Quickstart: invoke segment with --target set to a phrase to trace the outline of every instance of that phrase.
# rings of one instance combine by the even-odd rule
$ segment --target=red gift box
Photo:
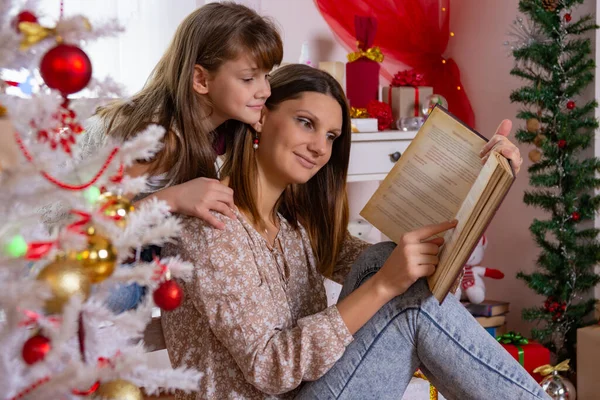
[[[543,365],[550,364],[550,351],[538,342],[529,341],[529,343],[524,345],[506,344],[501,344],[518,362],[519,360],[521,364],[532,377],[539,383],[544,378],[541,374],[533,373],[534,369]],[[519,355],[520,348],[522,351],[522,364]]]
[[[376,29],[377,23],[376,19],[371,17],[355,16],[355,25],[358,51],[349,54],[346,66],[346,96],[351,106],[358,108],[366,108],[370,101],[379,99],[379,84],[380,62],[383,61],[383,56],[378,47],[372,47]]]

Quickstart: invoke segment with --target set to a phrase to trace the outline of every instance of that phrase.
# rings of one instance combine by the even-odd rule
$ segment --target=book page
[[[361,215],[394,241],[398,241],[403,234],[426,225],[448,221],[455,217],[482,168],[479,152],[487,141],[441,109],[436,107],[431,113],[412,142],[362,211]]]

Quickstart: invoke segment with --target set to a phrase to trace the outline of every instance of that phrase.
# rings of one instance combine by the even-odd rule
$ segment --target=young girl
[[[153,197],[166,201],[173,212],[202,218],[216,228],[223,229],[224,224],[209,213],[215,210],[233,219],[233,190],[216,180],[215,160],[218,153],[223,153],[224,136],[235,133],[243,123],[257,123],[266,98],[270,95],[268,76],[270,70],[281,62],[283,49],[281,39],[274,25],[245,6],[227,2],[208,4],[191,13],[179,26],[169,47],[153,71],[143,89],[131,98],[103,108],[87,127],[85,152],[88,154],[109,135],[124,140],[133,137],[151,123],[159,124],[165,128],[164,147],[153,160],[141,160],[125,172],[129,176],[149,175],[150,194],[146,193],[134,200],[141,201]],[[144,291],[135,284],[119,290],[109,298],[108,303],[115,312],[135,307]],[[141,259],[148,261],[160,250],[153,245],[142,252]]]
[[[232,217],[232,190],[219,183],[215,166],[216,155],[223,152],[223,134],[235,132],[242,123],[252,124],[257,122],[266,99],[271,94],[267,75],[272,68],[281,62],[283,50],[281,38],[273,24],[247,7],[229,2],[208,4],[191,13],[179,26],[169,47],[153,71],[143,89],[131,98],[103,108],[92,125],[86,137],[90,142],[87,150],[92,151],[95,143],[104,140],[106,134],[121,139],[130,139],[151,123],[163,126],[166,131],[163,150],[152,160],[142,160],[125,172],[130,176],[149,175],[153,197],[167,201],[173,212],[202,218],[217,228],[223,228],[223,224],[208,212],[213,210]]]
[[[181,307],[161,317],[169,355],[174,366],[190,365],[205,373],[197,394],[178,394],[178,399],[260,399],[270,397],[313,399],[400,399],[415,370],[420,367],[448,399],[546,399],[546,395],[524,369],[484,330],[452,295],[440,305],[431,294],[423,277],[433,273],[442,239],[428,239],[456,225],[454,221],[428,226],[406,234],[398,244],[384,243],[371,246],[346,234],[347,216],[345,184],[351,138],[349,112],[342,89],[330,75],[304,65],[289,65],[274,71],[271,81],[272,92],[257,128],[235,138],[223,170],[224,182],[234,190],[237,220],[214,214],[226,224],[225,230],[216,230],[205,221],[187,216],[179,243],[166,246],[164,252],[184,258],[196,265],[193,278],[182,283],[186,297]],[[520,166],[519,150],[501,135],[496,135],[483,152],[500,151]],[[345,284],[338,305],[327,307],[322,273]]]

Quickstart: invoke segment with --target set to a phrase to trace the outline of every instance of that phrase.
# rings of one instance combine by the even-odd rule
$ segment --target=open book
[[[496,152],[492,153],[486,163],[482,165],[479,153],[488,140],[465,125],[440,106],[436,106],[432,111],[412,142],[361,212],[362,216],[392,240],[398,242],[403,234],[426,225],[457,219],[458,223],[454,229],[446,232],[445,241],[439,255],[439,263],[434,274],[428,278],[429,287],[436,298],[441,302],[445,298],[510,187],[516,177],[508,160]]]

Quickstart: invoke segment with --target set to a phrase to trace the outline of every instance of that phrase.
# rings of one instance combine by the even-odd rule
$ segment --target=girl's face
[[[268,71],[262,70],[257,67],[257,63],[245,56],[241,56],[237,59],[224,62],[217,71],[209,76],[207,84],[208,90],[207,94],[211,100],[214,108],[212,118],[220,124],[230,119],[237,120],[249,124],[254,124],[259,120],[266,100],[271,94],[268,78]]]
[[[333,97],[316,92],[304,92],[297,98],[284,101],[272,110],[265,109],[261,123],[257,125],[260,141],[256,154],[259,167],[263,174],[271,180],[282,186],[305,183],[315,175],[330,159],[333,143],[341,134],[343,117],[341,107]]]

